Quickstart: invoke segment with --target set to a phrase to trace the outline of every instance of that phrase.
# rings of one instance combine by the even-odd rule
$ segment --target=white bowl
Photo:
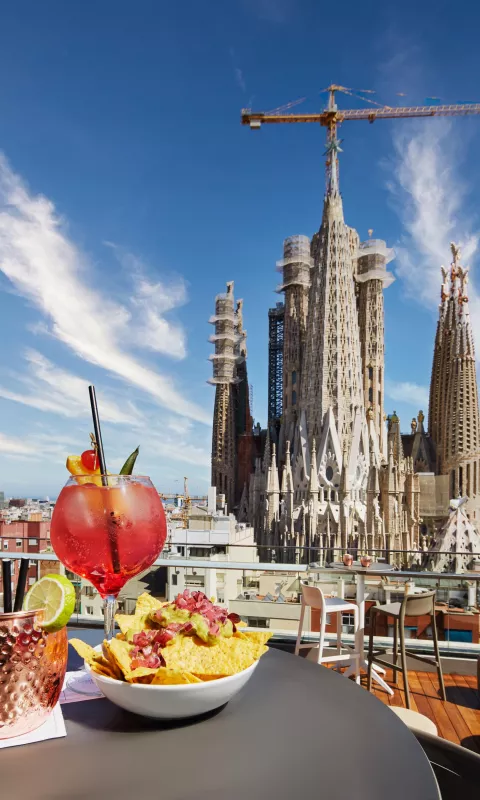
[[[86,662],[85,667],[100,691],[113,703],[129,711],[143,716],[160,719],[175,719],[191,717],[211,711],[227,703],[248,681],[258,664],[258,659],[250,667],[234,675],[200,683],[169,685],[132,684],[103,676],[91,670]]]

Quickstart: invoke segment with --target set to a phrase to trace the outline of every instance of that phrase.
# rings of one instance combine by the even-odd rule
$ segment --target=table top
[[[359,561],[354,561],[351,566],[347,566],[342,562],[331,562],[326,566],[329,568],[349,573],[361,573],[365,574],[372,573],[381,573],[394,571],[394,565],[383,562],[372,562],[369,567],[363,567]]]
[[[3,751],[0,757],[4,795],[30,800],[73,797],[77,800],[118,800],[156,796],[169,800],[235,800],[275,798],[281,800],[298,796],[321,796],[336,800],[353,797],[357,800],[439,800],[431,766],[413,734],[391,711],[366,690],[329,669],[271,648],[241,692],[223,708],[193,720],[168,723],[150,720],[125,712],[104,698],[62,705],[68,737]],[[71,633],[94,644],[101,640],[101,630]],[[69,670],[81,665],[78,656],[72,653]]]

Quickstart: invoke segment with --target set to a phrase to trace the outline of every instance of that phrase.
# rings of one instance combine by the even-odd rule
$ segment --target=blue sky
[[[324,131],[311,126],[271,126],[255,134],[240,126],[240,109],[248,104],[263,111],[305,96],[304,110],[314,110],[325,103],[320,90],[333,81],[350,87],[375,89],[378,102],[415,104],[435,95],[448,102],[479,100],[477,35],[480,13],[469,3],[428,2],[327,4],[312,0],[250,0],[170,3],[156,2],[18,2],[3,9],[0,39],[0,312],[3,340],[0,362],[0,487],[8,494],[55,496],[65,479],[64,456],[86,449],[90,429],[87,384],[94,381],[99,395],[108,461],[113,471],[137,444],[142,445],[139,466],[163,491],[176,490],[186,474],[194,491],[208,486],[213,389],[205,383],[210,374],[207,320],[227,280],[234,280],[236,297],[243,297],[255,417],[266,423],[267,308],[277,302],[275,264],[286,236],[318,230],[322,208]],[[471,268],[471,310],[480,352],[480,317],[475,282],[478,221],[480,118],[344,124],[341,175],[346,220],[366,239],[368,228],[398,250],[391,267],[398,280],[386,291],[387,411],[397,410],[407,431],[411,416],[426,404],[442,263],[448,261],[450,238],[463,241]],[[344,107],[361,104],[347,96],[339,98]]]

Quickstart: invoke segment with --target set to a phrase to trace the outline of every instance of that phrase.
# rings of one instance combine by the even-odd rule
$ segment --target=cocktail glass
[[[104,625],[106,638],[111,640],[114,630],[114,619],[117,596],[127,581],[151,566],[161,552],[165,542],[167,529],[165,515],[159,494],[148,477],[133,475],[108,475],[103,481],[98,475],[70,476],[57,501],[52,518],[50,532],[51,543],[56,554],[65,567],[91,582],[104,600]]]

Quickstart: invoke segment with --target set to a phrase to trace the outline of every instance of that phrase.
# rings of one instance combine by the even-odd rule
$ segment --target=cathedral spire
[[[304,351],[299,415],[305,410],[310,447],[313,437],[320,439],[324,418],[329,408],[332,409],[342,449],[344,440],[351,444],[356,409],[363,409],[363,384],[361,368],[359,329],[354,278],[354,262],[357,256],[358,238],[345,224],[341,197],[338,190],[337,157],[339,145],[334,128],[329,134],[327,149],[327,171],[330,176],[324,203],[322,222],[315,248],[315,258],[312,270]]]
[[[452,260],[448,272],[442,268],[443,278],[441,300],[435,345],[430,392],[430,410],[429,431],[437,448],[437,465],[440,473],[450,475],[450,497],[456,497],[460,494],[469,496],[468,509],[474,519],[479,519],[480,507],[480,420],[473,334],[470,319],[467,289],[468,285],[468,269],[461,266],[459,246],[451,243]]]

